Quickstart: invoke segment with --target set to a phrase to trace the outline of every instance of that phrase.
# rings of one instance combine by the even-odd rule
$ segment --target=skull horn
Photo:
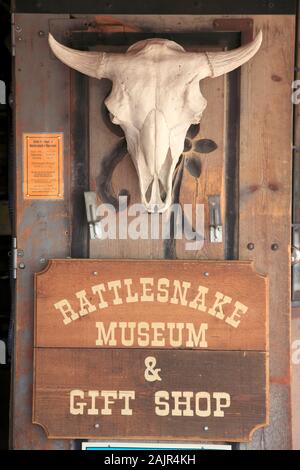
[[[49,44],[55,56],[61,61],[68,66],[82,73],[91,77],[98,78],[109,78],[109,75],[105,69],[105,56],[108,54],[91,51],[81,51],[69,48],[57,42],[51,34],[49,34]]]
[[[248,44],[244,46],[238,48],[231,51],[217,52],[207,52],[206,55],[208,60],[211,73],[210,76],[215,77],[225,74],[234,70],[245,63],[253,57],[259,49],[261,45],[262,41],[262,31],[260,31],[254,40]]]

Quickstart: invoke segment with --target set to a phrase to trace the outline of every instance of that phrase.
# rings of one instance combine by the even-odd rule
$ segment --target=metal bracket
[[[208,196],[209,215],[210,241],[212,243],[222,243],[223,239],[223,229],[221,220],[220,195],[215,195],[213,196]]]
[[[101,223],[99,219],[97,219],[96,211],[97,207],[97,196],[95,192],[94,192],[88,191],[90,192],[84,192],[85,201],[86,209],[87,219],[89,226],[90,238],[91,240],[96,239],[101,239],[102,237],[102,230]]]
[[[16,45],[15,34],[15,15],[16,14],[12,13],[11,18],[11,51],[12,57],[15,57],[15,49]]]
[[[0,364],[4,364],[8,363],[6,361],[6,344],[4,340],[0,340]]]
[[[235,32],[241,32],[241,41],[242,45],[246,44],[252,41],[253,39],[254,22],[252,18],[219,18],[213,21],[213,26],[215,30],[222,32],[230,32],[228,31]]]
[[[16,237],[12,237],[12,242],[11,251],[8,253],[10,257],[11,261],[10,266],[11,266],[12,278],[13,279],[15,280],[17,277],[17,258],[18,254],[17,245],[17,239]]]
[[[293,266],[300,263],[300,249],[297,247],[293,245],[292,247],[291,262],[292,266]]]

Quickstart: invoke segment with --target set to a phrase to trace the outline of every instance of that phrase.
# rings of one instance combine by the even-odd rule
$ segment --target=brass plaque
[[[24,158],[23,189],[25,199],[63,199],[63,133],[25,133],[23,136],[23,152]]]

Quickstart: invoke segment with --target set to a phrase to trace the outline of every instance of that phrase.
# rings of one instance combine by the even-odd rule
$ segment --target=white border
[[[198,443],[193,444],[191,443],[180,443],[148,442],[140,442],[108,441],[91,441],[87,442],[82,442],[82,450],[87,450],[87,447],[92,447],[102,449],[126,450],[130,450],[131,448],[144,450],[151,449],[173,449],[177,450],[180,449],[193,450],[195,449],[200,450],[204,450],[208,449],[213,450],[232,450],[232,446],[230,445]]]

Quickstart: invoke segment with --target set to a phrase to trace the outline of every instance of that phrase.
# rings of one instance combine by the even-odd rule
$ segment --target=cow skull
[[[53,52],[62,62],[76,70],[91,77],[110,79],[113,83],[113,88],[105,103],[110,113],[112,122],[122,127],[126,137],[128,151],[134,163],[138,175],[142,200],[149,212],[164,212],[170,206],[172,197],[172,178],[174,170],[183,151],[186,134],[191,124],[199,123],[207,103],[200,90],[199,82],[206,77],[216,77],[234,70],[252,58],[258,50],[262,41],[261,31],[251,43],[234,50],[222,52],[187,52],[177,43],[164,39],[151,39],[138,42],[131,46],[126,53],[107,53],[79,51],[67,47],[57,42],[50,33],[49,43]]]

